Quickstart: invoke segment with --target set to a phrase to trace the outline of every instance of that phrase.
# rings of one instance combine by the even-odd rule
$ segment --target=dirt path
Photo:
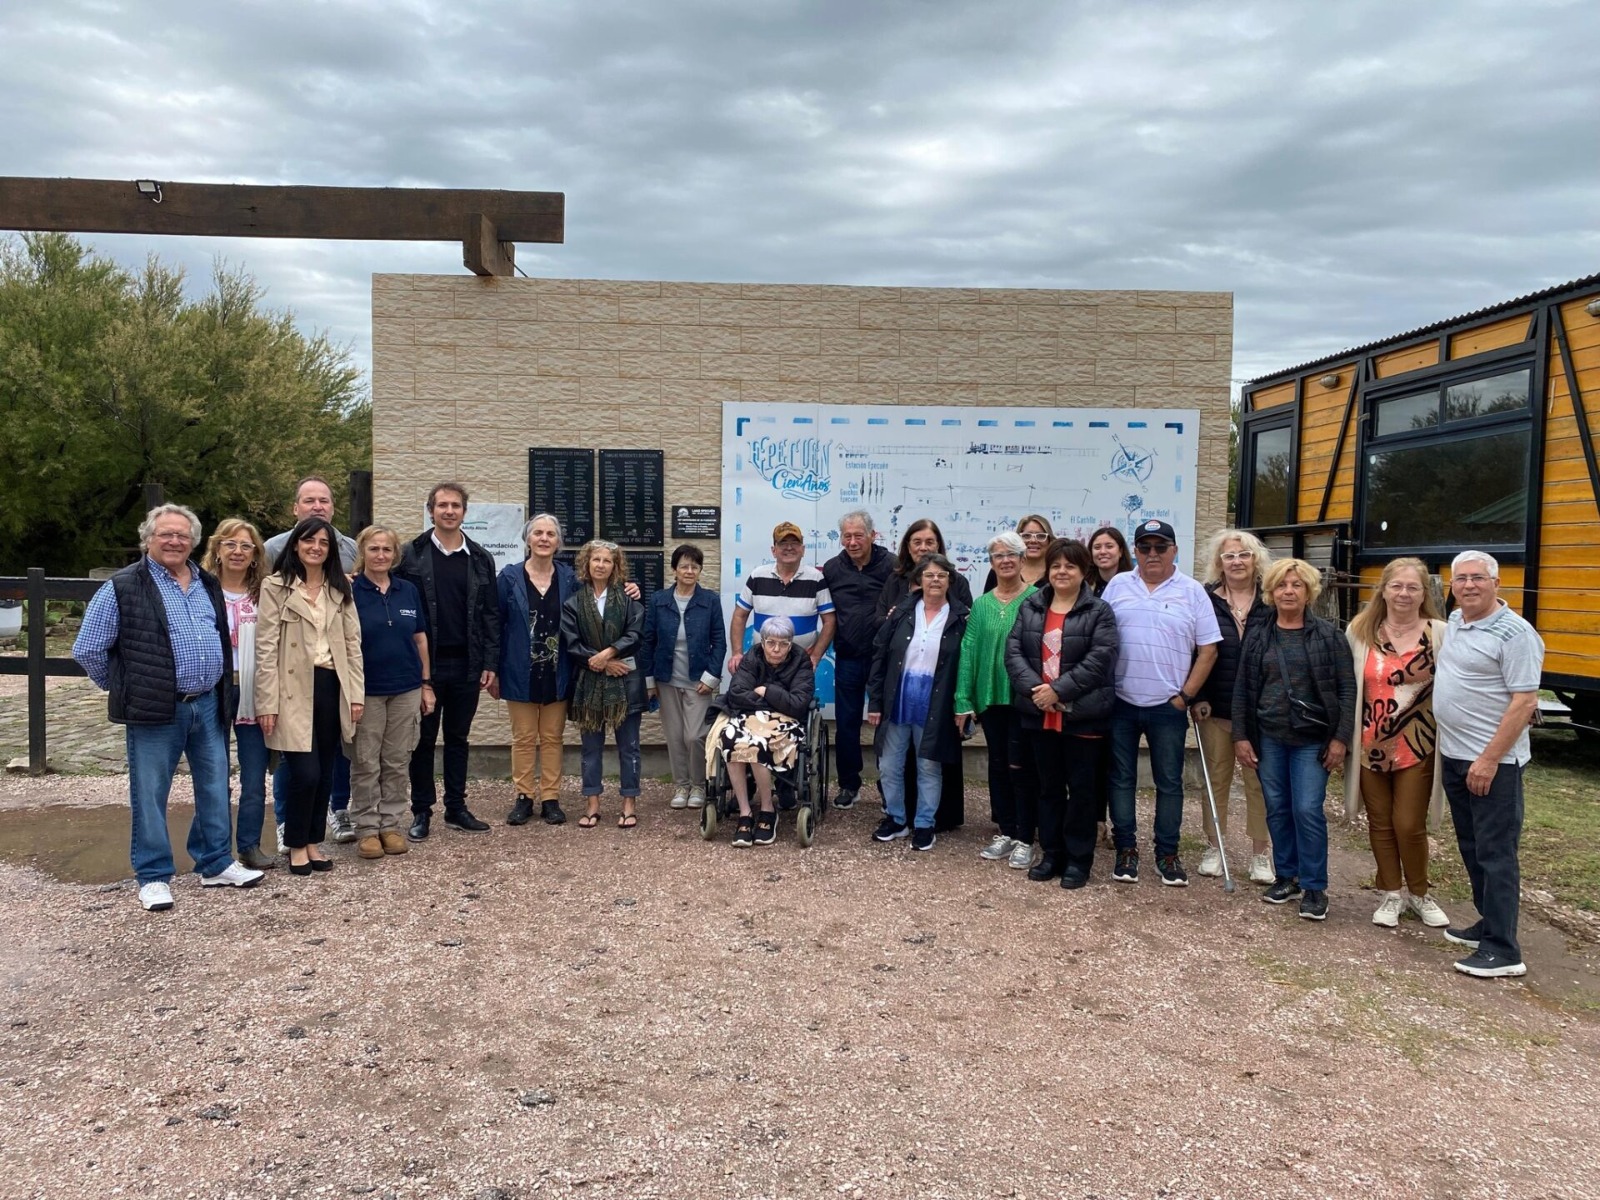
[[[1600,1114],[1581,1101],[1600,1085],[1600,1024],[1593,1014],[1594,959],[1537,930],[1528,948],[1537,987],[1458,977],[1438,937],[1409,923],[1396,934],[1374,929],[1362,855],[1335,850],[1332,918],[1320,928],[1208,881],[1185,890],[1110,884],[1103,856],[1090,888],[1070,894],[975,858],[988,832],[982,791],[969,792],[970,826],[923,855],[867,842],[875,812],[836,814],[809,852],[785,838],[768,851],[706,844],[652,783],[639,830],[502,827],[503,787],[477,782],[473,804],[497,823],[490,835],[440,834],[408,857],[367,864],[340,847],[332,875],[301,880],[276,871],[253,892],[220,894],[181,880],[173,913],[140,913],[129,886],[61,885],[19,866],[0,868],[5,919],[0,1064],[8,1127],[0,1142],[5,1195],[388,1196],[820,1197],[1275,1196],[1574,1197],[1591,1193]],[[0,810],[61,798],[114,800],[123,780],[0,781]]]

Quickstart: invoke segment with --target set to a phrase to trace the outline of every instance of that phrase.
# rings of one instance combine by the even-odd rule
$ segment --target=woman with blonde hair
[[[255,715],[256,630],[261,580],[266,570],[265,544],[256,526],[240,517],[221,520],[208,542],[201,567],[216,576],[223,591],[233,652],[234,685],[230,690],[230,704],[235,712],[231,723],[239,770],[239,793],[235,837],[239,863],[254,870],[276,867],[277,858],[262,851],[260,844],[264,818],[268,751]]]
[[[1272,560],[1264,545],[1248,530],[1222,529],[1209,540],[1201,561],[1205,563],[1203,583],[1215,610],[1223,641],[1217,645],[1218,657],[1200,692],[1193,710],[1197,734],[1212,785],[1222,837],[1227,833],[1229,796],[1236,766],[1232,726],[1233,695],[1244,640],[1249,629],[1272,620],[1272,610],[1261,597],[1261,580]],[[1256,770],[1239,766],[1246,803],[1247,830],[1253,847],[1248,876],[1253,882],[1269,886],[1274,880],[1265,802]],[[1218,833],[1208,806],[1204,811],[1204,831],[1208,846],[1197,869],[1200,876],[1222,875]]]
[[[1429,571],[1420,558],[1404,557],[1386,564],[1372,599],[1348,626],[1346,636],[1353,658],[1356,687],[1354,731],[1360,749],[1346,769],[1345,813],[1350,819],[1366,806],[1369,838],[1377,868],[1376,888],[1384,894],[1372,923],[1395,928],[1403,911],[1410,911],[1431,928],[1447,927],[1448,917],[1428,892],[1428,826],[1437,827],[1443,808],[1443,783],[1432,700],[1435,662],[1447,628],[1428,588]]]

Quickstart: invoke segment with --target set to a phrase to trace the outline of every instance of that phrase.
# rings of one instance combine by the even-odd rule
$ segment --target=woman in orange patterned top
[[[1347,634],[1355,662],[1359,751],[1346,766],[1346,816],[1352,819],[1365,805],[1382,900],[1372,919],[1377,926],[1396,927],[1403,911],[1409,910],[1430,927],[1444,928],[1449,920],[1428,892],[1428,826],[1438,824],[1443,804],[1442,777],[1437,764],[1437,734],[1432,705],[1434,667],[1446,627],[1428,589],[1428,571],[1422,560],[1407,557],[1391,561],[1384,569],[1373,599],[1350,624]]]

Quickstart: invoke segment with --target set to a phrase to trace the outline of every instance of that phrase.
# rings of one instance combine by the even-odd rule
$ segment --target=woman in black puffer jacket
[[[1031,880],[1046,881],[1060,875],[1062,888],[1080,888],[1087,882],[1092,865],[1100,804],[1097,783],[1115,697],[1115,669],[1120,644],[1113,610],[1087,584],[1095,569],[1089,551],[1076,539],[1057,539],[1046,553],[1046,585],[1025,600],[1007,637],[1006,663],[1025,736],[1033,745],[1039,780],[1038,812],[1042,857],[1028,872]]]

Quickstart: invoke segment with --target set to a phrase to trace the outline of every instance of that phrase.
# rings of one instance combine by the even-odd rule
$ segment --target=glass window
[[[1439,422],[1439,393],[1436,387],[1424,392],[1411,394],[1379,403],[1376,407],[1375,437],[1409,432],[1437,426]]]
[[[1293,519],[1289,511],[1289,483],[1292,464],[1290,427],[1285,426],[1260,431],[1252,435],[1251,523],[1261,525],[1289,524]]]
[[[1521,546],[1525,537],[1530,430],[1525,423],[1515,427],[1460,439],[1369,452],[1366,463],[1367,481],[1363,542],[1368,549],[1395,549],[1440,546]]]
[[[1453,421],[1521,410],[1529,407],[1531,372],[1525,368],[1483,379],[1452,385],[1445,389],[1444,407],[1446,421]]]

